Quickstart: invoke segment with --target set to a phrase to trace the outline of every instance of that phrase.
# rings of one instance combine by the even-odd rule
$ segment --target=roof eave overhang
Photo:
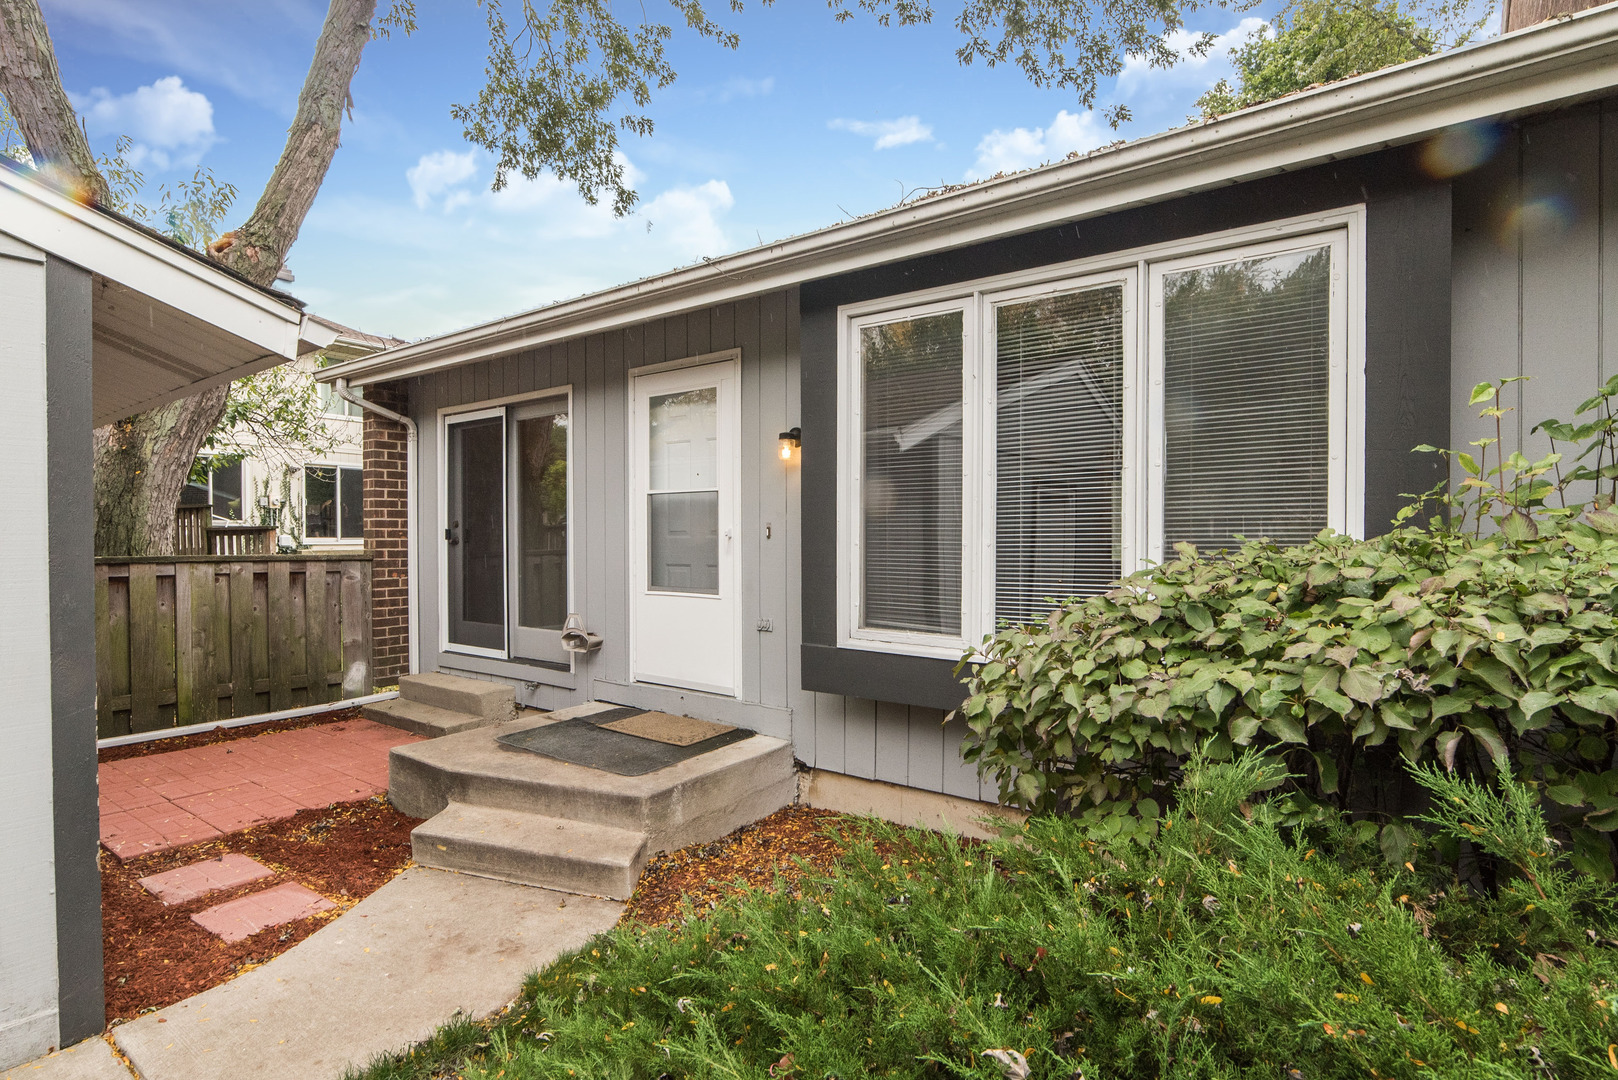
[[[368,358],[324,369],[318,378],[367,385],[508,354],[634,321],[643,321],[860,269],[1144,205],[1195,192],[1417,141],[1459,123],[1520,115],[1602,95],[1618,84],[1618,5],[1610,5],[1481,43],[1279,100],[1212,122],[1174,130],[1103,153],[1052,165],[553,305],[386,351]]]

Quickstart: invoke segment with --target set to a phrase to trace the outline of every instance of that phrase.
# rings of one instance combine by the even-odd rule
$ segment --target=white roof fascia
[[[295,358],[303,315],[295,304],[276,299],[145,234],[8,169],[0,168],[0,229],[63,260],[117,282],[279,356]]]
[[[517,352],[557,341],[856,270],[1108,213],[1414,141],[1464,122],[1504,117],[1600,95],[1618,86],[1618,5],[1609,5],[1421,60],[1303,92],[1215,120],[1144,138],[1117,149],[1020,173],[778,242],[393,349],[320,371],[322,381],[344,377],[357,386]]]

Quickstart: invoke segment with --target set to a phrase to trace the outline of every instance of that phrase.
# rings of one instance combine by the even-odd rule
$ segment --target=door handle
[[[444,534],[445,538],[449,545],[453,546],[458,545],[460,541],[454,534],[455,530],[460,526],[458,521],[445,529]]]

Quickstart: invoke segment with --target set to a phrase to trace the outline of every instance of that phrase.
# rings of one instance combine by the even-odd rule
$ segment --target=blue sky
[[[1183,123],[1199,93],[1229,71],[1224,49],[1166,72],[1135,63],[1102,87],[1095,114],[1084,111],[1070,92],[1034,89],[1014,68],[961,67],[953,57],[958,37],[946,16],[932,27],[886,30],[865,19],[838,25],[818,0],[786,0],[724,19],[743,36],[735,52],[677,34],[670,52],[681,78],[652,102],[653,136],[626,139],[624,149],[641,201],[634,215],[620,220],[549,176],[491,195],[492,161],[464,142],[448,108],[473,98],[481,85],[486,36],[481,11],[471,0],[425,0],[417,34],[369,44],[353,87],[354,113],[329,176],[288,260],[297,282],[288,288],[318,312],[368,331],[417,339],[880,210],[914,189],[1023,167]],[[259,0],[251,4],[179,0],[43,0],[64,80],[100,152],[122,133],[132,138],[150,190],[189,176],[199,163],[242,190],[228,225],[245,217],[279,155],[325,9],[316,0]],[[1238,37],[1259,27],[1264,8],[1238,12],[1216,8],[1199,14],[1193,28]],[[1126,102],[1136,118],[1115,134],[1101,121],[1100,107]]]

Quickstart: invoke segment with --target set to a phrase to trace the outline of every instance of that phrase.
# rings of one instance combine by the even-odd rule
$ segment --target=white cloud
[[[727,183],[721,180],[712,179],[698,186],[672,188],[653,198],[640,213],[652,231],[661,232],[663,241],[686,259],[717,256],[729,249],[718,217],[734,206],[734,198]]]
[[[775,81],[773,75],[757,79],[742,77],[732,77],[719,86],[698,91],[697,95],[700,100],[723,104],[736,99],[767,96],[773,92]]]
[[[834,130],[844,130],[858,135],[875,138],[873,149],[882,150],[920,142],[932,142],[933,138],[931,125],[922,123],[918,116],[912,115],[889,121],[864,121],[842,118],[829,120],[828,127]]]
[[[186,88],[179,75],[166,77],[117,97],[105,88],[93,88],[88,95],[70,95],[74,105],[82,114],[92,135],[126,135],[134,142],[128,158],[137,168],[149,165],[160,170],[192,167],[216,140],[212,104],[204,94]]]
[[[476,150],[469,149],[461,154],[444,149],[420,156],[417,164],[406,170],[406,178],[411,190],[416,207],[421,210],[426,210],[437,197],[444,196],[443,208],[446,213],[471,200],[471,193],[457,187],[476,173]]]
[[[1062,158],[1071,153],[1090,151],[1110,141],[1093,112],[1073,114],[1061,109],[1048,126],[1036,128],[995,129],[982,138],[977,147],[978,158],[967,174],[968,179],[982,178],[1004,172],[1012,172]]]
[[[1271,32],[1269,26],[1263,19],[1248,16],[1223,34],[1216,35],[1211,47],[1197,56],[1190,52],[1191,46],[1200,39],[1201,34],[1179,29],[1170,34],[1165,44],[1181,58],[1172,68],[1155,68],[1142,56],[1128,56],[1118,77],[1117,90],[1118,95],[1137,94],[1148,88],[1193,86],[1199,89],[1210,87],[1222,77],[1228,77],[1231,69],[1229,53],[1254,36]]]

